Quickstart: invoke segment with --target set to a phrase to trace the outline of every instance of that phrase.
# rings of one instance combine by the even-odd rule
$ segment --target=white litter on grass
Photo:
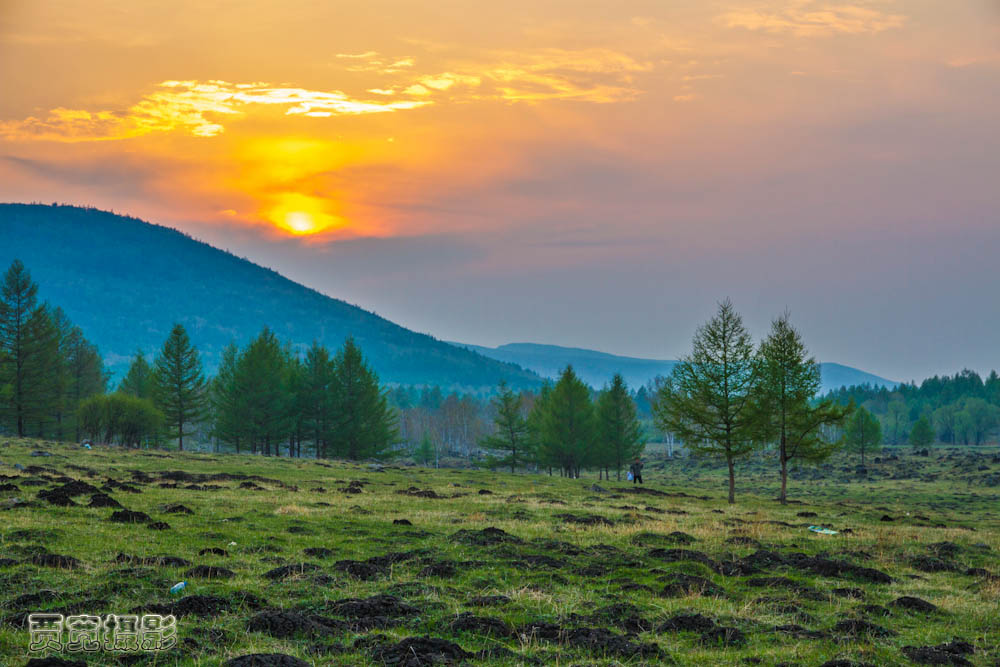
[[[819,534],[830,535],[836,535],[840,531],[837,531],[819,526],[809,526],[808,530]]]

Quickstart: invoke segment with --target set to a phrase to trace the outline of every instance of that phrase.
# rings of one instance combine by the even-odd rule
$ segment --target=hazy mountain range
[[[578,375],[591,386],[600,388],[617,372],[621,374],[630,386],[634,388],[646,384],[659,375],[667,376],[676,364],[677,360],[660,360],[620,356],[592,350],[531,343],[511,343],[494,348],[458,343],[454,343],[494,359],[512,363],[535,372],[544,377],[553,378],[568,364],[572,364]],[[844,386],[868,384],[876,386],[893,386],[897,383],[857,369],[835,363],[821,363],[822,391],[826,391]]]
[[[121,377],[136,349],[151,354],[159,348],[175,321],[184,324],[203,356],[207,370],[213,373],[223,349],[231,340],[243,345],[267,325],[282,339],[304,349],[315,339],[334,349],[349,335],[353,336],[385,383],[438,385],[445,389],[489,391],[502,379],[517,388],[535,387],[570,363],[591,386],[601,387],[616,372],[621,372],[633,388],[668,373],[676,362],[618,356],[590,350],[518,342],[496,348],[447,343],[405,328],[368,311],[296,283],[271,270],[165,227],[99,210],[68,206],[0,204],[0,271],[16,258],[23,261],[40,287],[40,298],[60,307],[97,344],[113,374]],[[823,364],[824,388],[866,383],[894,384],[887,380],[840,364]]]

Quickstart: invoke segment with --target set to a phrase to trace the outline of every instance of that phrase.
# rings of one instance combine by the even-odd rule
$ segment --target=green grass
[[[83,604],[80,613],[127,613],[134,608],[179,599],[167,590],[183,578],[189,582],[183,595],[214,595],[230,600],[230,610],[210,617],[184,616],[177,619],[181,646],[167,653],[147,653],[140,665],[214,665],[248,653],[286,653],[317,665],[377,664],[370,649],[353,647],[360,636],[385,635],[369,644],[425,635],[451,640],[470,652],[500,645],[517,654],[508,658],[470,659],[471,664],[621,664],[739,665],[754,657],[764,664],[818,665],[837,658],[878,665],[912,664],[901,648],[941,644],[958,637],[975,645],[972,665],[995,665],[1000,658],[1000,580],[964,574],[972,566],[1000,574],[1000,488],[982,484],[1000,465],[985,456],[973,462],[942,448],[926,458],[899,451],[902,460],[869,465],[869,480],[854,476],[855,459],[835,459],[827,469],[797,471],[789,485],[793,505],[777,505],[777,470],[761,459],[742,465],[736,506],[725,503],[724,471],[714,464],[650,455],[645,484],[672,496],[634,495],[625,482],[466,470],[435,470],[389,465],[380,473],[363,464],[99,448],[89,451],[53,443],[0,439],[0,473],[21,490],[0,493],[0,557],[18,561],[0,569],[0,654],[5,665],[23,665],[30,657],[27,630],[10,624],[16,613]],[[248,591],[270,606],[330,616],[329,602],[390,591],[420,611],[385,628],[281,639],[246,629],[258,610],[240,601]],[[515,629],[529,623],[555,623],[565,628],[604,627],[625,636],[613,619],[570,619],[616,603],[631,604],[649,629],[628,640],[659,646],[660,657],[610,653],[521,634],[499,638],[450,629],[450,622],[461,611],[500,619]],[[894,583],[876,584],[840,576],[831,578],[781,566],[750,576],[728,576],[693,560],[669,562],[648,553],[656,547],[698,551],[720,563],[755,553],[756,547],[725,542],[735,536],[752,538],[772,552],[825,555],[890,574]],[[115,490],[110,494],[130,510],[142,511],[172,526],[164,531],[108,522],[113,509],[87,509],[88,496],[78,496],[76,507],[56,507],[34,497],[62,474],[101,487],[108,478],[132,483],[134,470],[155,478],[136,494]],[[698,633],[656,630],[668,617],[695,611],[746,634],[745,646],[703,645]],[[185,577],[186,567],[145,566],[127,575],[114,559],[120,553],[141,556],[169,555],[233,570],[235,577],[226,580]],[[158,487],[160,472],[256,474],[282,483],[257,482],[264,490],[240,489],[240,480],[205,482],[225,488],[205,491]],[[418,555],[365,582],[338,569],[334,563],[414,550]],[[703,577],[725,590],[724,596],[661,597],[665,579],[676,572]],[[913,558],[930,555],[929,545],[947,541],[959,546],[948,562],[957,571],[925,572],[914,568]],[[899,633],[888,638],[849,638],[831,630],[844,619],[864,619]],[[492,525],[524,541],[481,547],[453,538],[457,530],[480,530]],[[888,616],[867,616],[862,605],[884,606],[904,594],[921,598],[940,608],[929,614],[893,608]],[[312,562],[321,569],[278,582],[261,576],[281,564]],[[815,590],[814,599],[784,588],[749,586],[749,579],[781,576]],[[26,563],[42,551],[76,557],[81,567],[66,570]],[[26,610],[11,604],[19,595],[54,590],[60,598]],[[443,561],[458,563],[454,577],[418,576],[426,565]],[[614,525],[572,525],[555,516],[566,513],[605,517]],[[774,631],[775,626],[795,623],[826,636],[807,640]],[[474,609],[466,601],[481,595],[506,595],[510,603]],[[118,655],[64,655],[93,664],[117,664]],[[813,523],[854,532],[834,536],[813,535],[806,529]],[[396,493],[412,486],[432,490],[444,498],[422,498]],[[863,601],[834,595],[833,588],[863,588]],[[190,507],[195,514],[164,514],[162,507],[175,502]],[[333,550],[330,558],[309,558],[302,552],[313,546]],[[693,537],[691,544],[674,544],[664,537],[677,530]],[[340,493],[352,479],[364,482],[362,494]],[[12,463],[47,467],[31,474],[13,470]],[[230,556],[198,556],[200,549],[225,548]],[[556,562],[532,567],[524,561],[546,555]],[[31,504],[6,509],[15,495]],[[29,457],[33,449],[46,449],[53,457]],[[629,581],[651,590],[621,590]],[[413,526],[392,525],[405,517]]]

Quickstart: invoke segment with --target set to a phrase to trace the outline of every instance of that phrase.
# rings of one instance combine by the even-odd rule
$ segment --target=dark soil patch
[[[835,588],[831,591],[835,596],[850,599],[861,600],[865,599],[866,595],[863,589],[851,587],[843,587],[839,588]]]
[[[357,579],[365,581],[369,581],[386,574],[386,568],[367,562],[351,560],[342,560],[335,563],[334,568]]]
[[[902,648],[903,654],[911,660],[919,664],[936,665],[957,665],[964,666],[973,664],[963,656],[974,654],[975,650],[973,645],[965,641],[956,639],[949,643],[932,646],[917,647],[907,646]]]
[[[398,624],[400,619],[414,616],[420,613],[419,609],[404,602],[395,596],[381,594],[368,598],[348,598],[329,603],[325,606],[324,611],[335,616],[349,620],[351,628],[356,631],[366,631],[375,628],[383,628]]]
[[[515,633],[511,627],[501,620],[496,618],[478,616],[467,612],[463,612],[454,618],[450,625],[451,630],[457,632],[463,631],[483,635],[499,637],[507,637],[511,636]]]
[[[413,526],[412,522],[407,519],[397,519],[393,520],[393,525]]]
[[[909,596],[903,596],[890,603],[890,606],[898,607],[922,613],[931,613],[938,610],[937,606],[920,598]]]
[[[664,597],[682,597],[693,594],[715,597],[722,597],[726,593],[721,587],[702,577],[678,573],[669,576],[660,595]]]
[[[643,617],[639,608],[634,605],[626,603],[617,603],[599,608],[589,615],[574,618],[575,623],[577,618],[583,623],[594,625],[605,625],[615,627],[632,634],[638,634],[652,629],[653,624]]]
[[[888,608],[878,605],[865,605],[859,608],[863,614],[870,617],[887,617],[892,614]]]
[[[175,556],[162,556],[142,557],[120,553],[115,557],[115,562],[148,566],[171,567],[187,567],[191,565],[191,561]]]
[[[119,502],[108,495],[103,493],[98,493],[91,496],[88,507],[100,508],[111,507],[109,508],[123,509],[123,506]]]
[[[328,548],[322,547],[311,547],[303,550],[303,553],[307,556],[315,558],[329,558],[334,555],[334,551]]]
[[[555,518],[562,519],[563,523],[568,523],[591,526],[597,525],[614,526],[614,522],[602,516],[596,515],[576,515],[569,513],[554,514]]]
[[[268,579],[273,580],[282,580],[294,576],[298,576],[306,573],[320,570],[319,566],[309,563],[299,563],[296,564],[281,566],[268,571],[263,576]]]
[[[747,639],[743,632],[737,628],[730,627],[717,626],[701,634],[700,641],[703,645],[718,646],[741,646],[746,644]]]
[[[848,619],[837,622],[833,628],[834,634],[845,635],[851,637],[861,637],[865,636],[881,638],[896,636],[896,632],[881,626],[863,620],[853,619]]]
[[[455,665],[475,656],[474,654],[466,651],[459,645],[443,639],[425,636],[407,638],[397,643],[376,645],[371,651],[371,657],[378,664],[394,667],[423,667],[427,665]]]
[[[797,512],[796,516],[802,518],[814,518],[818,516],[817,512],[807,511]]]
[[[29,562],[38,566],[59,568],[66,569],[73,569],[81,565],[80,561],[71,556],[46,553],[33,555]]]
[[[127,510],[121,510],[113,513],[109,519],[110,521],[120,523],[147,523],[151,521],[151,517],[148,515],[142,512]]]
[[[655,643],[640,643],[631,641],[627,638],[616,634],[604,628],[577,628],[564,631],[561,637],[561,642],[571,647],[586,649],[592,653],[604,655],[614,655],[631,658],[635,657],[654,658],[662,655],[662,650]]]
[[[662,632],[671,631],[675,632],[679,631],[702,632],[710,630],[716,626],[715,622],[711,619],[699,613],[693,614],[682,614],[676,615],[670,618],[659,627],[658,631]]]
[[[281,639],[287,639],[297,636],[320,636],[332,634],[335,629],[343,629],[347,624],[340,623],[314,615],[306,615],[292,610],[270,609],[261,612],[251,618],[246,625],[249,632],[260,632]]]
[[[417,575],[421,577],[434,577],[447,578],[454,577],[457,573],[455,564],[448,562],[439,562],[424,567]]]
[[[64,492],[59,488],[40,491],[37,496],[40,499],[57,506],[75,506],[76,504],[72,497]]]
[[[930,573],[943,572],[954,572],[960,569],[953,563],[931,556],[925,556],[921,555],[915,557],[910,561],[912,566],[919,571]]]
[[[947,558],[951,558],[958,554],[962,550],[962,546],[949,541],[944,541],[942,542],[933,543],[927,546],[929,551],[940,557]]]
[[[478,531],[464,529],[458,531],[451,536],[451,539],[464,544],[476,546],[489,546],[506,543],[513,544],[522,544],[523,540],[504,531],[498,528],[492,527],[488,527]]]
[[[194,511],[187,507],[181,504],[172,504],[167,506],[163,510],[163,512],[169,514],[184,514],[193,515]]]
[[[688,561],[701,563],[705,565],[715,572],[719,572],[720,568],[719,564],[702,552],[683,549],[653,549],[646,554],[650,557],[667,562],[679,562]]]
[[[311,667],[309,663],[301,659],[285,654],[271,653],[273,654],[252,654],[236,657],[224,663],[224,667]]]
[[[486,607],[503,605],[508,603],[512,600],[508,597],[503,595],[494,595],[490,596],[480,596],[469,599],[465,603],[466,606],[481,607]]]
[[[398,490],[394,493],[401,495],[406,495],[416,497],[432,499],[442,499],[446,497],[439,495],[434,491],[430,489],[424,489],[422,490],[416,487],[409,487],[408,489],[402,490]]]
[[[211,555],[224,557],[228,557],[229,553],[225,550],[217,547],[207,548],[201,549],[198,553],[199,556]]]
[[[169,524],[165,522],[161,521],[156,522],[148,523],[147,528],[153,530],[168,530],[171,528]]]
[[[228,579],[234,577],[235,573],[228,569],[216,566],[202,565],[198,565],[186,571],[184,576],[191,577],[217,579]]]

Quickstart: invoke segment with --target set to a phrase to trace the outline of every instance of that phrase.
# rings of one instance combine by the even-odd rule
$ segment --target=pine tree
[[[556,383],[543,401],[536,402],[536,408],[540,410],[539,420],[540,452],[544,460],[550,464],[558,466],[566,476],[578,478],[582,469],[593,461],[596,435],[596,420],[589,389],[578,377],[571,366],[567,366]]]
[[[241,405],[241,415],[244,424],[243,429],[254,453],[258,451],[265,455],[271,455],[273,444],[274,453],[279,454],[278,444],[288,438],[290,421],[290,397],[287,384],[287,358],[284,349],[271,329],[265,328],[248,346],[237,360],[235,390]]]
[[[33,402],[39,380],[34,374],[33,357],[37,351],[37,343],[32,339],[30,322],[37,314],[38,308],[37,297],[38,285],[31,280],[31,275],[20,260],[14,260],[4,276],[0,301],[0,358],[3,362],[0,378],[0,386],[6,385],[7,398],[3,406],[3,417],[13,425],[15,433],[22,438],[25,434],[31,417],[38,407]]]
[[[421,440],[420,444],[414,453],[415,460],[427,467],[435,458],[436,449],[432,441],[429,433],[425,431]]]
[[[758,396],[762,430],[761,439],[777,441],[781,480],[779,502],[787,504],[787,473],[789,461],[798,460],[813,463],[827,459],[843,443],[826,439],[822,434],[826,427],[840,425],[852,408],[839,406],[829,399],[814,405],[811,401],[821,386],[820,366],[808,353],[799,333],[790,323],[787,313],[772,322],[772,332],[760,346],[761,374]]]
[[[391,448],[398,440],[396,419],[379,384],[377,375],[370,369],[352,338],[348,338],[334,359],[335,372],[332,387],[333,398],[332,425],[330,444],[335,454],[348,459],[376,458],[392,456]]]
[[[512,473],[516,470],[517,466],[525,462],[525,450],[528,437],[528,426],[526,420],[522,414],[522,397],[508,388],[505,382],[501,382],[498,395],[492,400],[496,410],[495,425],[495,433],[481,440],[480,446],[488,450],[504,452],[505,456],[498,462],[502,465],[509,465]]]
[[[119,384],[118,391],[142,399],[152,399],[155,391],[155,376],[154,369],[150,366],[141,350],[137,350],[134,356],[126,375]]]
[[[183,450],[183,437],[190,432],[185,429],[200,420],[205,415],[206,401],[206,384],[198,351],[192,345],[185,329],[181,324],[175,324],[160,353],[155,360],[155,405],[163,414],[166,422],[177,435],[179,450]]]
[[[914,448],[926,448],[933,442],[934,436],[933,430],[930,421],[926,415],[922,415],[915,423],[910,434],[909,439]]]
[[[78,411],[82,402],[93,395],[102,394],[106,391],[108,378],[102,359],[96,347],[87,340],[79,328],[74,327],[67,342],[67,362],[69,377],[68,391],[69,401],[73,415],[73,425],[76,441],[80,441],[82,433]]]
[[[212,435],[220,442],[233,446],[238,454],[241,443],[245,442],[246,420],[245,397],[239,392],[237,384],[237,373],[239,350],[235,343],[231,342],[223,351],[219,367],[209,386],[209,399],[212,410]]]
[[[601,393],[597,402],[597,411],[599,430],[599,442],[598,449],[599,455],[605,465],[605,474],[609,466],[615,468],[618,480],[621,480],[621,471],[626,462],[640,456],[645,446],[642,429],[637,418],[636,404],[629,394],[628,387],[620,374],[615,374],[610,387]]]
[[[877,418],[864,407],[858,407],[848,421],[845,428],[845,438],[847,446],[850,451],[858,451],[861,455],[861,466],[865,465],[865,452],[877,451],[881,443],[882,438],[881,427]]]
[[[693,351],[676,365],[670,377],[659,384],[654,407],[655,422],[662,431],[672,433],[681,439],[692,453],[722,458],[726,461],[729,475],[729,503],[735,503],[735,461],[750,454],[756,445],[758,419],[754,404],[759,377],[759,368],[751,338],[729,299],[720,304],[716,316],[697,330],[693,342]]]
[[[335,366],[326,347],[314,341],[306,354],[304,365],[304,383],[303,392],[304,428],[312,435],[316,457],[326,457],[328,443],[332,421],[333,399],[332,391],[335,374]]]

